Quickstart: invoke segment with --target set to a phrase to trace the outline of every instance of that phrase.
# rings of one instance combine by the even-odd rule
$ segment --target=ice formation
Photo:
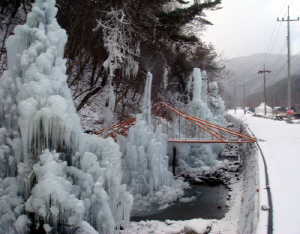
[[[115,101],[116,99],[113,88],[112,84],[110,84],[109,87],[109,91],[106,92],[107,94],[105,98],[108,100],[108,105],[105,109],[105,114],[104,121],[105,125],[103,126],[107,127],[111,126],[113,122],[114,118]]]
[[[128,139],[124,139],[127,141],[121,143],[122,147],[121,147],[124,157],[124,164],[125,164],[123,181],[128,185],[131,193],[135,195],[139,194],[143,196],[149,194],[153,195],[154,192],[159,190],[162,185],[169,186],[173,186],[174,182],[172,173],[168,171],[168,157],[166,156],[167,150],[167,138],[166,134],[163,134],[161,130],[161,125],[160,124],[154,134],[153,130],[141,116],[137,116],[137,120],[135,126],[131,127],[128,134]]]
[[[151,73],[149,72],[148,71],[146,82],[144,96],[143,105],[142,110],[143,108],[143,114],[144,118],[147,122],[148,125],[151,126],[151,94],[152,78],[153,78]]]
[[[162,125],[157,125],[155,133],[153,131],[153,126],[151,122],[151,94],[152,74],[148,72],[144,96],[143,115],[137,115],[135,125],[129,129],[128,137],[125,138],[119,135],[118,142],[121,146],[121,150],[124,156],[123,163],[124,176],[123,177],[123,183],[127,184],[130,192],[137,199],[147,196],[151,201],[159,201],[161,204],[173,201],[184,194],[182,188],[186,188],[189,186],[181,180],[175,180],[172,173],[168,169],[167,142],[167,135],[162,132]]]
[[[206,71],[202,71],[198,68],[194,68],[193,73],[193,98],[190,104],[190,110],[189,114],[191,115],[218,125],[223,126],[225,125],[225,117],[224,119],[225,109],[224,102],[218,93],[218,87],[217,82],[210,82],[208,86],[206,79],[207,77]],[[223,150],[223,146],[220,144],[202,144],[200,145],[195,145],[191,146],[187,145],[178,147],[180,152],[181,158],[183,160],[189,165],[193,167],[202,167],[208,165],[213,166],[217,157]],[[197,137],[197,129],[193,129],[194,137]],[[207,133],[205,133],[205,137],[208,138],[211,136]]]
[[[121,184],[121,153],[118,146],[112,139],[108,140],[82,133],[80,122],[73,103],[70,91],[66,83],[66,71],[65,62],[63,58],[64,48],[67,38],[65,30],[61,29],[55,18],[57,11],[54,0],[38,0],[33,4],[32,12],[28,14],[26,24],[15,28],[14,35],[7,40],[9,70],[4,73],[0,80],[0,213],[0,233],[25,233],[29,228],[64,233],[68,233],[86,227],[90,230],[94,229],[100,233],[113,233],[121,224],[128,225],[133,198],[126,190],[126,185]]]
[[[218,93],[218,86],[217,82],[210,82],[208,86],[208,93],[207,90],[207,76],[206,71],[201,72],[200,68],[194,68],[193,73],[193,98],[190,104],[191,107],[190,112],[191,115],[195,116],[221,126],[225,126],[225,117],[224,119],[225,109],[224,102]]]

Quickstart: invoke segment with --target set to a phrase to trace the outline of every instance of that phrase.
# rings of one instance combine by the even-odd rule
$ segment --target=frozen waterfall
[[[191,115],[224,127],[225,125],[225,117],[224,119],[225,109],[224,102],[220,96],[218,92],[218,86],[217,82],[210,82],[208,85],[206,71],[202,71],[198,68],[193,68],[193,98],[190,104],[190,110],[189,114]],[[223,144],[200,144],[202,145],[186,146],[181,146],[179,149],[183,160],[188,162],[189,166],[195,167],[214,164],[214,160],[216,160],[218,155],[223,151]],[[205,137],[209,138],[211,136],[207,133],[204,133]],[[194,134],[197,134],[197,129],[193,129]]]
[[[123,183],[127,184],[130,193],[134,195],[136,200],[147,197],[148,200],[153,201],[158,201],[163,204],[163,203],[172,202],[183,195],[183,188],[189,187],[189,185],[181,180],[175,180],[172,173],[168,169],[168,163],[169,159],[167,155],[167,135],[162,132],[162,125],[158,125],[154,134],[151,116],[151,94],[152,74],[148,71],[144,95],[143,111],[143,115],[137,115],[135,125],[129,129],[128,137],[118,136],[118,142],[121,146],[121,150],[124,156],[123,161]]]
[[[100,233],[113,233],[121,224],[128,225],[133,198],[126,190],[126,185],[121,183],[121,153],[117,144],[111,139],[105,140],[99,137],[83,134],[80,126],[80,122],[73,103],[70,91],[66,82],[66,62],[63,58],[65,44],[68,39],[65,30],[61,29],[55,18],[57,11],[54,0],[36,0],[27,18],[26,24],[15,28],[14,35],[7,40],[9,70],[4,73],[0,80],[0,220],[0,233],[20,233],[30,229],[43,229],[48,232],[75,233],[87,228],[94,229]]]

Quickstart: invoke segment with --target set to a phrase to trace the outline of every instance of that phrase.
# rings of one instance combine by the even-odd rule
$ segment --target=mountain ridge
[[[227,108],[234,106],[234,94],[235,92],[234,87],[236,84],[236,103],[238,104],[243,103],[243,89],[242,85],[245,82],[246,97],[254,95],[263,91],[264,87],[264,74],[257,74],[264,69],[264,60],[265,62],[265,70],[270,70],[271,72],[266,74],[266,85],[267,89],[276,83],[287,78],[287,55],[271,54],[267,54],[261,53],[259,54],[254,54],[249,56],[245,56],[234,58],[228,60],[223,62],[226,69],[231,71],[235,74],[230,82],[224,84],[224,92],[222,96]],[[300,55],[291,56],[291,76],[300,74]]]

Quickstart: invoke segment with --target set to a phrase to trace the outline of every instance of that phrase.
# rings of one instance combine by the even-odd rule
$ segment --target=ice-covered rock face
[[[133,200],[132,196],[126,191],[126,185],[121,185],[121,154],[118,145],[111,140],[107,140],[82,133],[79,119],[74,106],[71,94],[66,82],[66,68],[63,56],[67,36],[65,30],[61,29],[55,18],[57,11],[54,0],[38,0],[33,4],[32,12],[28,14],[26,24],[15,28],[14,35],[7,40],[9,70],[4,73],[0,80],[0,233],[15,233],[14,229],[26,231],[33,222],[32,228],[43,227],[46,232],[52,231],[63,233],[72,232],[78,227],[93,227],[100,233],[113,233],[116,227],[120,227],[121,222],[125,221],[125,227],[129,222],[129,215]]]

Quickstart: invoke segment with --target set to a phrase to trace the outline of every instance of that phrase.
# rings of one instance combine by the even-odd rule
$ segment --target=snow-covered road
[[[265,157],[267,165],[269,177],[269,182],[272,195],[273,205],[273,228],[275,234],[285,234],[283,233],[295,234],[300,233],[300,151],[300,124],[288,124],[284,121],[278,121],[255,117],[248,114],[230,112],[230,114],[242,120],[251,130],[257,138],[265,140],[259,142],[259,144]],[[257,232],[258,234],[262,233],[263,228],[258,228]],[[260,175],[264,174],[260,171]]]

